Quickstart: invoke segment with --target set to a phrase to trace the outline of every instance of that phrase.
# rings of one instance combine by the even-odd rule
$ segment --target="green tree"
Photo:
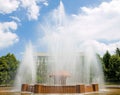
[[[116,48],[116,55],[120,57],[120,49],[118,48]]]
[[[7,55],[0,57],[0,84],[12,84],[16,74],[17,69],[19,62],[14,55],[15,54],[12,54],[8,53]]]
[[[5,59],[1,58],[0,59],[0,84],[5,84],[8,79],[9,79],[8,72],[7,72],[9,67],[8,66]]]
[[[112,57],[111,55],[109,67],[110,68],[109,71],[109,79],[113,81],[120,81],[120,57],[119,57],[115,55],[113,55]]]
[[[103,57],[103,68],[106,81],[107,80],[109,76],[109,67],[111,55],[110,54],[107,50]]]
[[[13,80],[14,80],[16,73],[19,61],[18,61],[14,55],[15,54],[10,54],[10,53],[6,55],[6,57],[7,63],[9,67],[8,72],[10,77],[10,81]]]
[[[103,61],[106,69],[110,68],[108,67],[109,65],[109,61],[111,56],[109,52],[107,50],[103,57]]]

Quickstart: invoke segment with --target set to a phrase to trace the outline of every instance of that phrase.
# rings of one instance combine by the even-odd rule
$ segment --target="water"
[[[67,15],[64,9],[64,6],[62,2],[60,2],[60,4],[57,9],[53,10],[45,19],[43,23],[41,24],[41,28],[44,33],[44,38],[43,36],[42,40],[47,48],[47,52],[48,52],[50,56],[48,60],[48,76],[52,73],[65,71],[66,72],[70,74],[70,77],[67,78],[67,84],[71,85],[74,84],[86,84],[97,83],[101,85],[102,84],[104,84],[104,78],[101,64],[98,59],[96,55],[96,53],[93,47],[90,43],[86,45],[86,42],[87,44],[88,40],[79,39],[79,40],[75,37],[74,33],[76,29],[75,30],[73,26],[72,28],[72,18],[68,16]],[[48,82],[46,83],[52,84],[54,83],[52,79],[50,82],[50,78],[46,78],[48,79]],[[59,81],[59,78],[58,79]]]
[[[93,83],[98,83],[101,88],[104,83],[104,80],[101,63],[99,61],[97,57],[93,47],[90,43],[86,45],[86,44],[88,41],[81,39],[78,40],[74,35],[74,27],[70,26],[72,25],[70,17],[65,13],[64,6],[62,2],[60,2],[60,4],[57,9],[56,9],[49,13],[49,14],[45,19],[43,23],[41,24],[41,28],[44,33],[44,35],[42,39],[41,39],[45,46],[46,46],[48,55],[49,55],[47,65],[47,80],[45,83],[53,85],[55,80],[51,79],[50,79],[49,75],[50,75],[57,72],[65,72],[69,74],[67,76],[66,74],[67,80],[66,81],[66,85],[86,84],[87,85]],[[31,43],[29,43],[26,47],[23,57],[23,59],[19,67],[17,77],[16,76],[15,89],[16,87],[19,91],[21,88],[21,84],[26,83],[31,84],[35,84],[36,82],[36,63],[34,59],[34,53],[33,48]],[[61,76],[56,78],[57,79],[56,81],[60,80]]]
[[[23,54],[22,62],[20,63],[17,74],[15,84],[15,89],[19,91],[21,90],[21,84],[27,83],[30,84],[35,84],[36,82],[36,65],[34,53],[33,47],[30,41],[26,46],[26,48]]]

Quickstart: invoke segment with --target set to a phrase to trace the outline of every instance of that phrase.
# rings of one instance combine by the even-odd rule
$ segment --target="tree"
[[[120,57],[120,49],[118,48],[116,48],[116,55]]]
[[[110,54],[107,50],[103,57],[103,61],[106,69],[108,69],[110,57],[112,56]]]
[[[115,55],[113,55],[112,57],[111,55],[109,67],[110,68],[109,71],[109,79],[113,81],[120,81],[120,57],[119,57]]]
[[[7,63],[9,67],[9,70],[8,70],[10,78],[10,82],[12,79],[13,81],[16,75],[16,73],[18,66],[19,62],[14,55],[15,54],[9,54],[11,53],[7,54],[6,59],[7,59]]]
[[[17,69],[19,62],[14,55],[15,54],[12,54],[8,53],[7,55],[0,57],[0,84],[12,84],[16,74]]]
[[[8,72],[7,72],[9,67],[8,66],[5,59],[0,58],[0,84],[5,84],[8,79],[9,79]]]
[[[107,80],[109,76],[109,67],[110,61],[109,63],[111,56],[110,54],[107,50],[103,57],[103,68],[106,81]]]

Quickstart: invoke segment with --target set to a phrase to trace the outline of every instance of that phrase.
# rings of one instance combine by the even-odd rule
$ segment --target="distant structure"
[[[45,63],[46,65],[48,63],[49,57],[51,57],[48,53],[40,52],[38,53],[36,53],[37,59],[37,63],[38,65],[41,64]],[[82,52],[78,53],[78,54],[80,58],[81,59],[83,60],[81,60],[83,64],[84,62],[84,56],[83,52]]]
[[[36,59],[37,63],[36,61],[37,65],[37,75],[41,78],[43,78],[37,82],[40,83],[46,83],[48,79],[50,81],[51,80],[53,84],[59,85],[57,84],[66,85],[66,81],[68,77],[73,76],[70,74],[71,73],[65,70],[54,72],[47,72],[48,68],[47,66],[49,65],[47,64],[51,65],[49,64],[54,64],[54,60],[52,60],[52,56],[49,55],[51,54],[40,52],[35,54],[37,55],[36,56],[37,60]],[[78,52],[79,59],[79,63],[85,64],[84,63],[84,55],[81,51],[79,54]]]
[[[39,53],[36,53],[37,59],[37,64],[47,63],[48,61],[48,57],[50,56],[46,53],[41,53],[43,52]]]

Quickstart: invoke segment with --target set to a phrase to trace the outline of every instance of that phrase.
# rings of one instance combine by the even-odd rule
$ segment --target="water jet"
[[[60,1],[60,6],[56,9],[51,12],[49,16],[48,14],[48,20],[45,20],[41,25],[42,30],[44,33],[42,40],[47,49],[47,51],[46,55],[37,55],[37,68],[41,67],[42,70],[42,65],[40,64],[46,64],[46,73],[44,69],[41,73],[41,75],[43,74],[47,77],[43,78],[46,79],[41,83],[37,82],[31,85],[31,84],[26,82],[26,83],[21,84],[22,86],[22,91],[26,91],[36,93],[79,93],[94,92],[99,91],[104,83],[103,76],[102,68],[100,63],[99,60],[98,60],[95,52],[91,45],[87,46],[84,46],[84,41],[76,41],[76,40],[73,35],[70,35],[70,33],[73,33],[73,30],[71,30],[71,23],[69,23],[69,20],[66,14],[65,13],[63,4]],[[40,74],[36,75],[39,76],[39,75]]]

